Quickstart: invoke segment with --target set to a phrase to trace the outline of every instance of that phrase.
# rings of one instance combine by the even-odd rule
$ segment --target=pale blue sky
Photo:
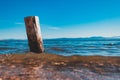
[[[38,16],[40,17],[40,21],[42,33],[43,38],[51,38],[70,37],[81,37],[100,36],[110,37],[113,36],[120,36],[120,0],[58,0],[18,0],[3,0],[1,1],[0,2],[0,11],[1,9],[0,16],[0,39],[24,39],[28,38],[26,36],[24,21],[24,17],[29,16]]]

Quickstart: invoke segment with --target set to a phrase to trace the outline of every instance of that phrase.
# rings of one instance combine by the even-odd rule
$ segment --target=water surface
[[[65,39],[67,38],[62,38],[60,39],[46,39],[42,42],[44,42],[45,52],[49,53],[62,55],[66,56],[77,55],[82,55],[86,56],[93,55],[110,56],[120,56],[120,39],[102,39],[80,38],[73,39],[71,38]],[[29,49],[27,40],[0,40],[0,54],[15,53],[22,53],[29,52]]]

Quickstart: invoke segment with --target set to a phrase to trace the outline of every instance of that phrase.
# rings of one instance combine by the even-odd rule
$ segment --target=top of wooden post
[[[28,16],[24,18],[30,18],[34,17],[39,18],[38,16]]]

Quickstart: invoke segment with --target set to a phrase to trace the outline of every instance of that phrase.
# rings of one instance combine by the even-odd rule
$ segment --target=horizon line
[[[108,36],[90,36],[86,37],[62,37],[50,38],[43,38],[43,40],[46,39],[56,39],[69,38],[90,38],[95,37],[108,38],[120,38],[120,36],[110,36],[112,37]],[[29,40],[26,38],[23,39],[19,38],[7,38],[5,39],[0,39],[1,40]]]

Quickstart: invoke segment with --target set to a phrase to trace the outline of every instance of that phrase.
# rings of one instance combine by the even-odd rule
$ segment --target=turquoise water
[[[71,39],[73,38],[65,39],[67,38],[63,38],[59,39],[46,39],[42,42],[44,42],[45,52],[48,53],[56,54],[61,55],[67,56],[76,55],[81,55],[88,56],[92,55],[109,56],[120,56],[120,39],[98,39],[84,38],[80,39],[82,38]],[[18,53],[22,53],[29,52],[29,49],[27,40],[0,40],[0,54],[7,54]]]

